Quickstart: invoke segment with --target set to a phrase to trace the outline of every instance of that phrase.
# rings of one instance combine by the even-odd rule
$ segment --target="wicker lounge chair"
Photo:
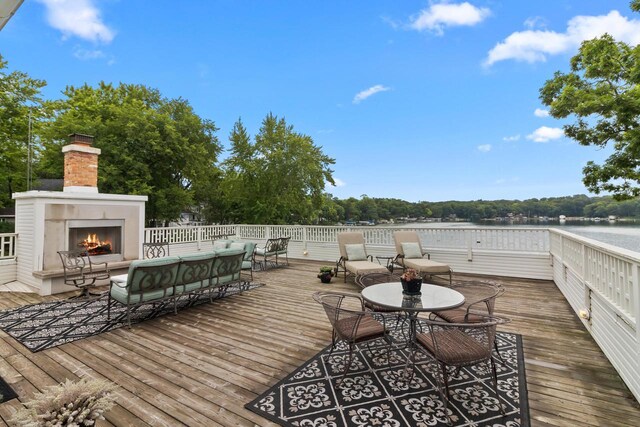
[[[336,275],[343,271],[344,273],[344,282],[346,283],[348,273],[354,274],[356,278],[361,275],[369,273],[389,273],[386,267],[374,262],[371,255],[367,255],[364,236],[361,232],[345,232],[338,233],[337,237],[340,253],[340,258],[336,263]]]
[[[418,234],[414,231],[395,231],[394,238],[397,254],[394,263],[403,267],[403,269],[410,268],[415,269],[421,276],[435,276],[444,275],[448,276],[450,286],[452,283],[452,270],[449,265],[440,262],[432,261],[429,254],[425,252],[422,248]],[[427,258],[423,257],[427,254]]]
[[[356,344],[366,342],[368,346],[372,341],[382,338],[387,342],[387,364],[391,342],[383,317],[380,322],[374,318],[370,311],[365,311],[364,302],[361,296],[356,294],[331,292],[316,292],[313,296],[314,300],[322,305],[332,326],[332,347],[327,357],[330,358],[339,342],[343,342],[348,345],[349,351],[342,375],[337,382],[339,387],[348,373],[353,359],[353,352]]]

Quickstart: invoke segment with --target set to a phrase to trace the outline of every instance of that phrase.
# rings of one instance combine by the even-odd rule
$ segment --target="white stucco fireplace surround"
[[[69,242],[70,228],[79,227],[110,227],[119,226],[121,235],[119,247],[115,249],[116,253],[97,256],[103,260],[108,260],[111,272],[127,268],[131,260],[142,258],[142,244],[144,240],[145,208],[146,196],[106,194],[90,192],[72,192],[31,191],[13,194],[16,204],[16,218],[15,231],[18,235],[17,256],[17,281],[30,286],[42,296],[76,289],[63,284],[62,266],[57,251],[73,249],[77,242]]]

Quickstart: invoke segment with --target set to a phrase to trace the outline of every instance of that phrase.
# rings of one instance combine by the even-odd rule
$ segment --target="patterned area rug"
[[[368,348],[365,344],[354,356],[354,363],[341,388],[335,388],[344,366],[347,347],[339,348],[328,358],[329,346],[273,387],[244,407],[282,426],[323,426],[328,427],[351,426],[386,426],[390,427],[411,426],[447,426],[447,421],[434,376],[437,367],[425,357],[416,358],[426,362],[415,369],[415,375],[411,381],[404,377],[406,349],[391,349],[389,366],[383,348],[384,341],[380,340]],[[497,363],[499,399],[506,409],[506,416],[501,415],[493,389],[490,368],[480,365],[463,369],[450,380],[450,395],[448,411],[454,426],[529,426],[529,413],[521,339],[521,335],[498,333],[499,351],[506,364]]]
[[[24,306],[0,312],[0,328],[20,342],[33,352],[39,351],[116,329],[127,325],[126,312],[126,307],[120,304],[112,304],[111,311],[111,319],[107,319],[107,298],[106,294],[98,298],[90,300],[65,300]],[[137,323],[173,312],[173,302],[168,301],[154,305],[147,304],[133,308],[131,315],[131,323]],[[229,286],[227,289],[213,294],[214,299],[218,299],[260,287],[265,285],[256,283],[240,283]],[[209,294],[200,294],[191,299],[183,297],[178,300],[178,310],[208,302]]]

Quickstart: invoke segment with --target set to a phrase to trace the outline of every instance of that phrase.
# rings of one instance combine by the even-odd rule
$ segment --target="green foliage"
[[[146,206],[147,220],[170,220],[178,218],[181,212],[192,206],[198,206],[208,198],[208,190],[219,174],[215,164],[221,148],[215,135],[217,129],[213,122],[202,119],[194,113],[192,108],[185,99],[164,99],[158,91],[141,85],[120,84],[117,88],[110,84],[102,83],[96,88],[86,85],[78,88],[68,87],[64,93],[66,99],[53,103],[57,117],[43,129],[42,136],[45,148],[39,170],[40,176],[61,177],[63,164],[61,147],[67,143],[66,136],[77,132],[95,136],[94,146],[101,149],[99,176],[99,190],[105,193],[150,195]]]
[[[272,114],[268,114],[263,121],[260,129],[253,143],[241,120],[236,123],[230,135],[232,147],[230,156],[223,164],[224,177],[221,184],[225,209],[221,214],[220,220],[227,222],[244,222],[258,224],[275,224],[308,223],[316,221],[321,213],[325,196],[323,192],[326,182],[334,183],[330,166],[336,161],[322,153],[321,147],[315,145],[311,137],[294,131],[292,126]]]
[[[0,54],[0,207],[11,205],[11,191],[25,191],[27,187],[27,145],[29,134],[29,115],[32,114],[32,129],[36,134],[38,123],[37,119],[45,114],[40,96],[40,90],[47,84],[42,80],[33,79],[26,74],[18,71],[6,72],[7,64]]]
[[[117,388],[114,384],[104,380],[89,380],[83,379],[77,382],[67,379],[65,383],[49,387],[42,393],[36,393],[32,400],[25,403],[26,408],[22,409],[15,413],[11,421],[15,425],[25,427],[56,426],[94,426],[96,420],[104,419],[103,413],[112,407],[115,397],[113,393]]]
[[[15,223],[11,222],[0,221],[0,233],[14,233],[15,231]],[[1,250],[0,248],[0,252],[1,254]]]
[[[640,46],[633,47],[621,42],[617,42],[608,34],[598,38],[583,42],[577,55],[571,59],[571,71],[567,73],[556,72],[553,79],[547,81],[540,91],[541,102],[550,107],[550,114],[556,118],[576,117],[575,123],[564,126],[565,135],[586,146],[592,145],[602,147],[613,144],[614,152],[602,165],[589,161],[583,170],[583,182],[589,190],[597,194],[602,191],[610,192],[618,199],[637,197],[640,193],[640,103]],[[637,11],[640,7],[640,1],[634,1],[630,5]]]
[[[609,196],[603,197],[589,197],[584,194],[564,197],[520,200],[468,201],[422,202],[413,203],[397,199],[371,198],[363,196],[361,200],[351,198],[343,200],[327,198],[329,202],[343,207],[345,214],[335,222],[356,221],[367,221],[372,219],[362,215],[363,210],[358,206],[362,203],[368,206],[375,206],[375,211],[385,213],[379,215],[378,220],[405,220],[434,218],[443,219],[455,219],[474,221],[499,217],[506,217],[510,214],[515,216],[520,215],[532,218],[541,216],[556,217],[563,215],[570,217],[606,217],[610,215],[631,218],[640,218],[640,200],[618,201]]]

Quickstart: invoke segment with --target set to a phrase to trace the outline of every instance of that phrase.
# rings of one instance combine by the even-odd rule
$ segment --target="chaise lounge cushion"
[[[389,273],[386,267],[376,263],[369,261],[346,261],[345,266],[346,270],[358,276],[365,274],[372,273]]]
[[[447,264],[443,263],[422,258],[418,259],[406,259],[402,260],[405,267],[414,269],[422,273],[449,273],[451,269]]]
[[[404,255],[404,259],[419,259],[423,257],[423,255],[419,244],[415,242],[402,242],[402,248]]]
[[[345,249],[347,256],[348,261],[363,261],[367,260],[367,257],[364,245],[362,244],[345,244]]]

